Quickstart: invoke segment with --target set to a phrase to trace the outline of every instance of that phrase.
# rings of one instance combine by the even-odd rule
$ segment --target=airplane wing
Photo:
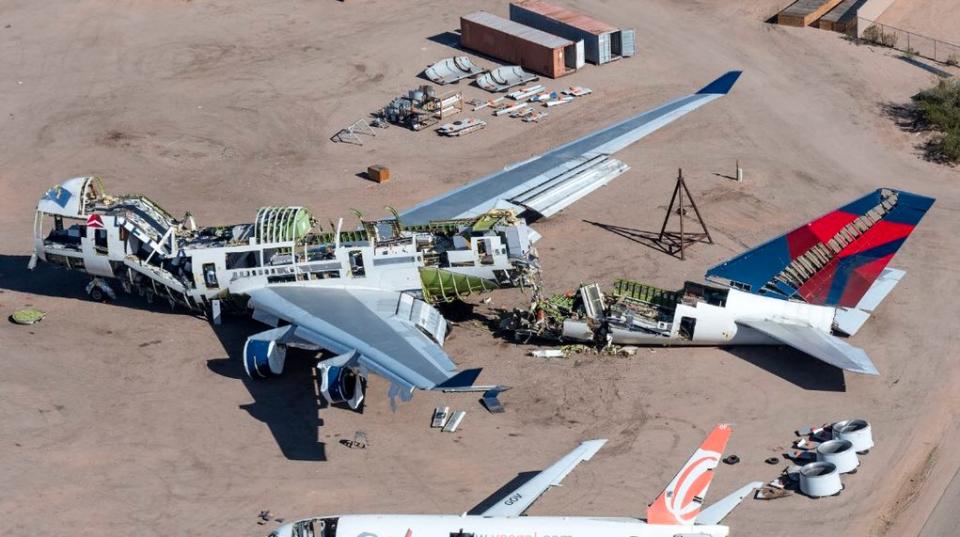
[[[294,326],[294,337],[340,354],[357,353],[359,366],[386,378],[399,387],[429,389],[457,384],[461,381],[471,383],[480,370],[469,370],[458,374],[455,365],[441,348],[446,330],[446,321],[434,307],[407,294],[381,290],[307,287],[299,286],[270,286],[248,291],[251,306],[254,310],[254,318],[282,320]]]
[[[875,375],[879,374],[876,368],[865,352],[860,348],[850,345],[838,338],[811,327],[795,324],[788,324],[765,320],[737,320],[736,324],[748,327],[763,333],[785,344],[827,363],[852,372]]]
[[[584,442],[570,453],[516,489],[507,494],[506,498],[502,500],[482,513],[482,516],[512,517],[521,515],[550,487],[559,485],[564,478],[582,461],[590,460],[595,453],[606,443],[606,439],[599,439]]]
[[[614,124],[526,161],[506,168],[455,190],[426,201],[400,213],[401,220],[408,225],[426,224],[431,221],[472,217],[495,208],[513,208],[518,214],[525,213],[546,217],[552,215],[617,177],[630,167],[624,163],[609,156],[692,111],[728,93],[740,75],[741,71],[732,71],[723,75],[696,93],[670,101],[658,107]]]

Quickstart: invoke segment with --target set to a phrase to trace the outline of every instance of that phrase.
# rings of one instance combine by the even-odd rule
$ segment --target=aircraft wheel
[[[89,295],[92,300],[100,302],[104,300],[104,295],[102,291],[99,286],[95,286],[90,290]]]

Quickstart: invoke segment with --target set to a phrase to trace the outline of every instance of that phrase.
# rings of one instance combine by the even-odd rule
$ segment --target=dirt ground
[[[835,534],[870,537],[917,535],[960,466],[960,402],[956,300],[960,204],[959,171],[923,160],[919,136],[902,131],[883,112],[932,82],[930,75],[883,50],[853,44],[831,33],[762,24],[781,1],[668,0],[564,2],[637,31],[639,56],[603,67],[591,66],[549,86],[587,85],[595,94],[554,110],[542,125],[488,117],[488,129],[459,140],[389,128],[360,147],[329,142],[329,136],[416,84],[425,65],[457,53],[449,44],[460,14],[479,8],[506,15],[505,1],[302,0],[37,2],[4,0],[0,23],[0,312],[31,305],[49,312],[45,321],[29,328],[0,322],[0,534],[7,536],[200,535],[265,535],[273,527],[255,522],[264,508],[283,518],[358,512],[460,513],[469,509],[520,472],[541,469],[585,438],[610,438],[606,447],[531,508],[531,514],[640,515],[711,427],[723,421],[735,424],[730,447],[744,462],[719,468],[708,502],[749,481],[771,479],[781,470],[762,461],[785,450],[799,426],[858,416],[872,421],[877,443],[839,497],[814,501],[798,496],[770,502],[747,501],[727,519],[735,535],[803,536],[827,527]],[[934,196],[938,201],[893,262],[909,274],[851,343],[864,347],[883,374],[875,378],[845,374],[786,349],[652,349],[629,359],[592,356],[547,362],[525,355],[531,349],[494,338],[477,318],[525,300],[518,291],[495,292],[492,304],[459,315],[445,349],[459,364],[485,367],[480,381],[510,384],[504,415],[488,415],[471,396],[421,393],[391,412],[384,382],[373,378],[364,415],[318,407],[309,359],[291,361],[283,378],[261,383],[244,379],[237,355],[257,323],[235,319],[216,329],[200,318],[128,300],[99,305],[83,298],[84,277],[44,267],[27,273],[34,205],[46,189],[68,177],[94,173],[104,176],[108,190],[146,193],[176,215],[190,209],[201,225],[249,221],[261,205],[303,204],[322,219],[351,218],[351,207],[379,216],[386,205],[402,208],[694,89],[735,67],[745,71],[734,92],[617,154],[632,170],[536,228],[544,237],[538,245],[551,291],[625,275],[669,287],[701,278],[706,267],[882,185]],[[660,224],[676,173],[681,167],[718,244],[695,246],[680,262],[589,222],[649,230]],[[430,413],[440,403],[469,410],[460,432],[445,435],[428,429]],[[379,186],[356,175],[373,162],[390,166],[395,180]],[[365,431],[370,448],[350,451],[340,442]],[[746,170],[744,183],[729,181],[737,158]],[[485,95],[480,89],[460,84],[468,99]]]
[[[943,40],[960,45],[960,10],[950,3],[942,0],[897,0],[879,17],[878,22],[886,24],[933,38]]]

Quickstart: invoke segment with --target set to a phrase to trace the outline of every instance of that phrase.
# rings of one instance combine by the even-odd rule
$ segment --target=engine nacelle
[[[286,341],[288,336],[292,331],[292,326],[285,326],[256,334],[249,337],[244,345],[243,354],[243,363],[245,371],[250,378],[257,379],[267,378],[281,374],[284,368],[286,353]]]
[[[365,378],[353,367],[342,365],[335,365],[322,362],[317,365],[320,382],[320,391],[325,400],[330,404],[347,403],[351,409],[357,410],[364,399]]]

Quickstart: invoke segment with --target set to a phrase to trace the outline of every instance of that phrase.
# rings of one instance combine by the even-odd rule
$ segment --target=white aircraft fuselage
[[[648,524],[637,518],[534,516],[510,517],[491,517],[464,515],[347,515],[338,517],[323,517],[303,520],[281,526],[271,533],[271,537],[511,537],[674,537],[678,535],[694,535],[705,537],[724,537],[729,535],[729,527],[720,525],[699,525],[693,526]]]

